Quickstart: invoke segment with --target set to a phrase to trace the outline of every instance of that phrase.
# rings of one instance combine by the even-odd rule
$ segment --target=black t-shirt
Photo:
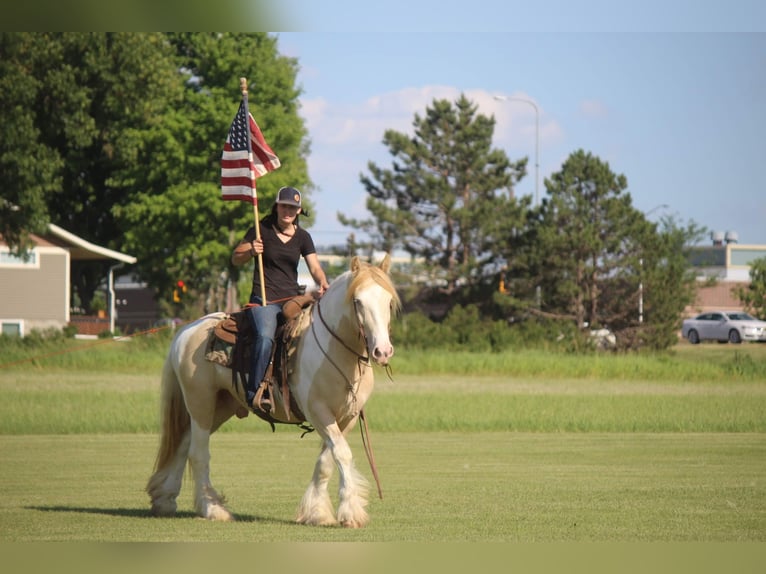
[[[260,225],[261,237],[264,247],[264,251],[262,255],[264,270],[264,278],[267,302],[277,301],[293,297],[299,294],[298,275],[298,266],[300,258],[316,252],[312,237],[307,231],[300,227],[296,226],[296,233],[286,242],[282,242],[277,235],[276,219],[269,215],[261,220]],[[261,293],[260,278],[258,268],[258,257],[255,261],[252,293],[258,297]],[[251,226],[242,240],[250,243],[256,239],[255,228]]]

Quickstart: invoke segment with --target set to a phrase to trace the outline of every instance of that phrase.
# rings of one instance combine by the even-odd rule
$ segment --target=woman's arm
[[[320,295],[322,295],[329,286],[326,276],[319,261],[316,253],[312,253],[305,256],[305,259],[311,275],[318,286]]]

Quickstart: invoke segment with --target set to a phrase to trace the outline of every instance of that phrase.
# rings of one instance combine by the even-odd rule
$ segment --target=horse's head
[[[392,313],[399,310],[400,301],[395,288],[388,274],[390,266],[390,257],[388,253],[378,267],[362,261],[357,257],[352,258],[350,267],[351,277],[347,292],[347,298],[353,302],[354,310],[361,329],[364,335],[369,355],[373,361],[380,365],[387,365],[394,353],[394,348],[390,341],[389,332]]]

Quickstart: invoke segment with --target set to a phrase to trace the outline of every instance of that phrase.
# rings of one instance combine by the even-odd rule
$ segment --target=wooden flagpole
[[[245,77],[240,77],[240,87],[245,109],[247,127],[248,131],[247,144],[249,163],[253,165],[252,141],[250,135],[250,118],[248,100],[248,92],[247,81]],[[261,240],[257,195],[255,177],[255,172],[251,168],[251,184],[253,192],[253,199],[252,203],[253,207],[254,225],[257,240]],[[259,273],[262,305],[267,305],[265,290],[265,284],[262,253],[257,253],[257,262]]]

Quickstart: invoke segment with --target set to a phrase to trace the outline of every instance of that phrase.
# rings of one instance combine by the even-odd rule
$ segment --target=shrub
[[[78,331],[78,327],[73,324],[68,324],[62,329],[62,333],[64,337],[69,339],[74,338]]]
[[[471,305],[453,307],[442,321],[434,321],[419,311],[408,313],[392,323],[392,335],[396,343],[411,349],[424,350],[439,349],[443,350],[498,353],[510,350],[536,348],[570,351],[580,351],[589,348],[581,339],[581,335],[570,321],[556,321],[532,317],[513,323],[481,317],[477,306]]]

